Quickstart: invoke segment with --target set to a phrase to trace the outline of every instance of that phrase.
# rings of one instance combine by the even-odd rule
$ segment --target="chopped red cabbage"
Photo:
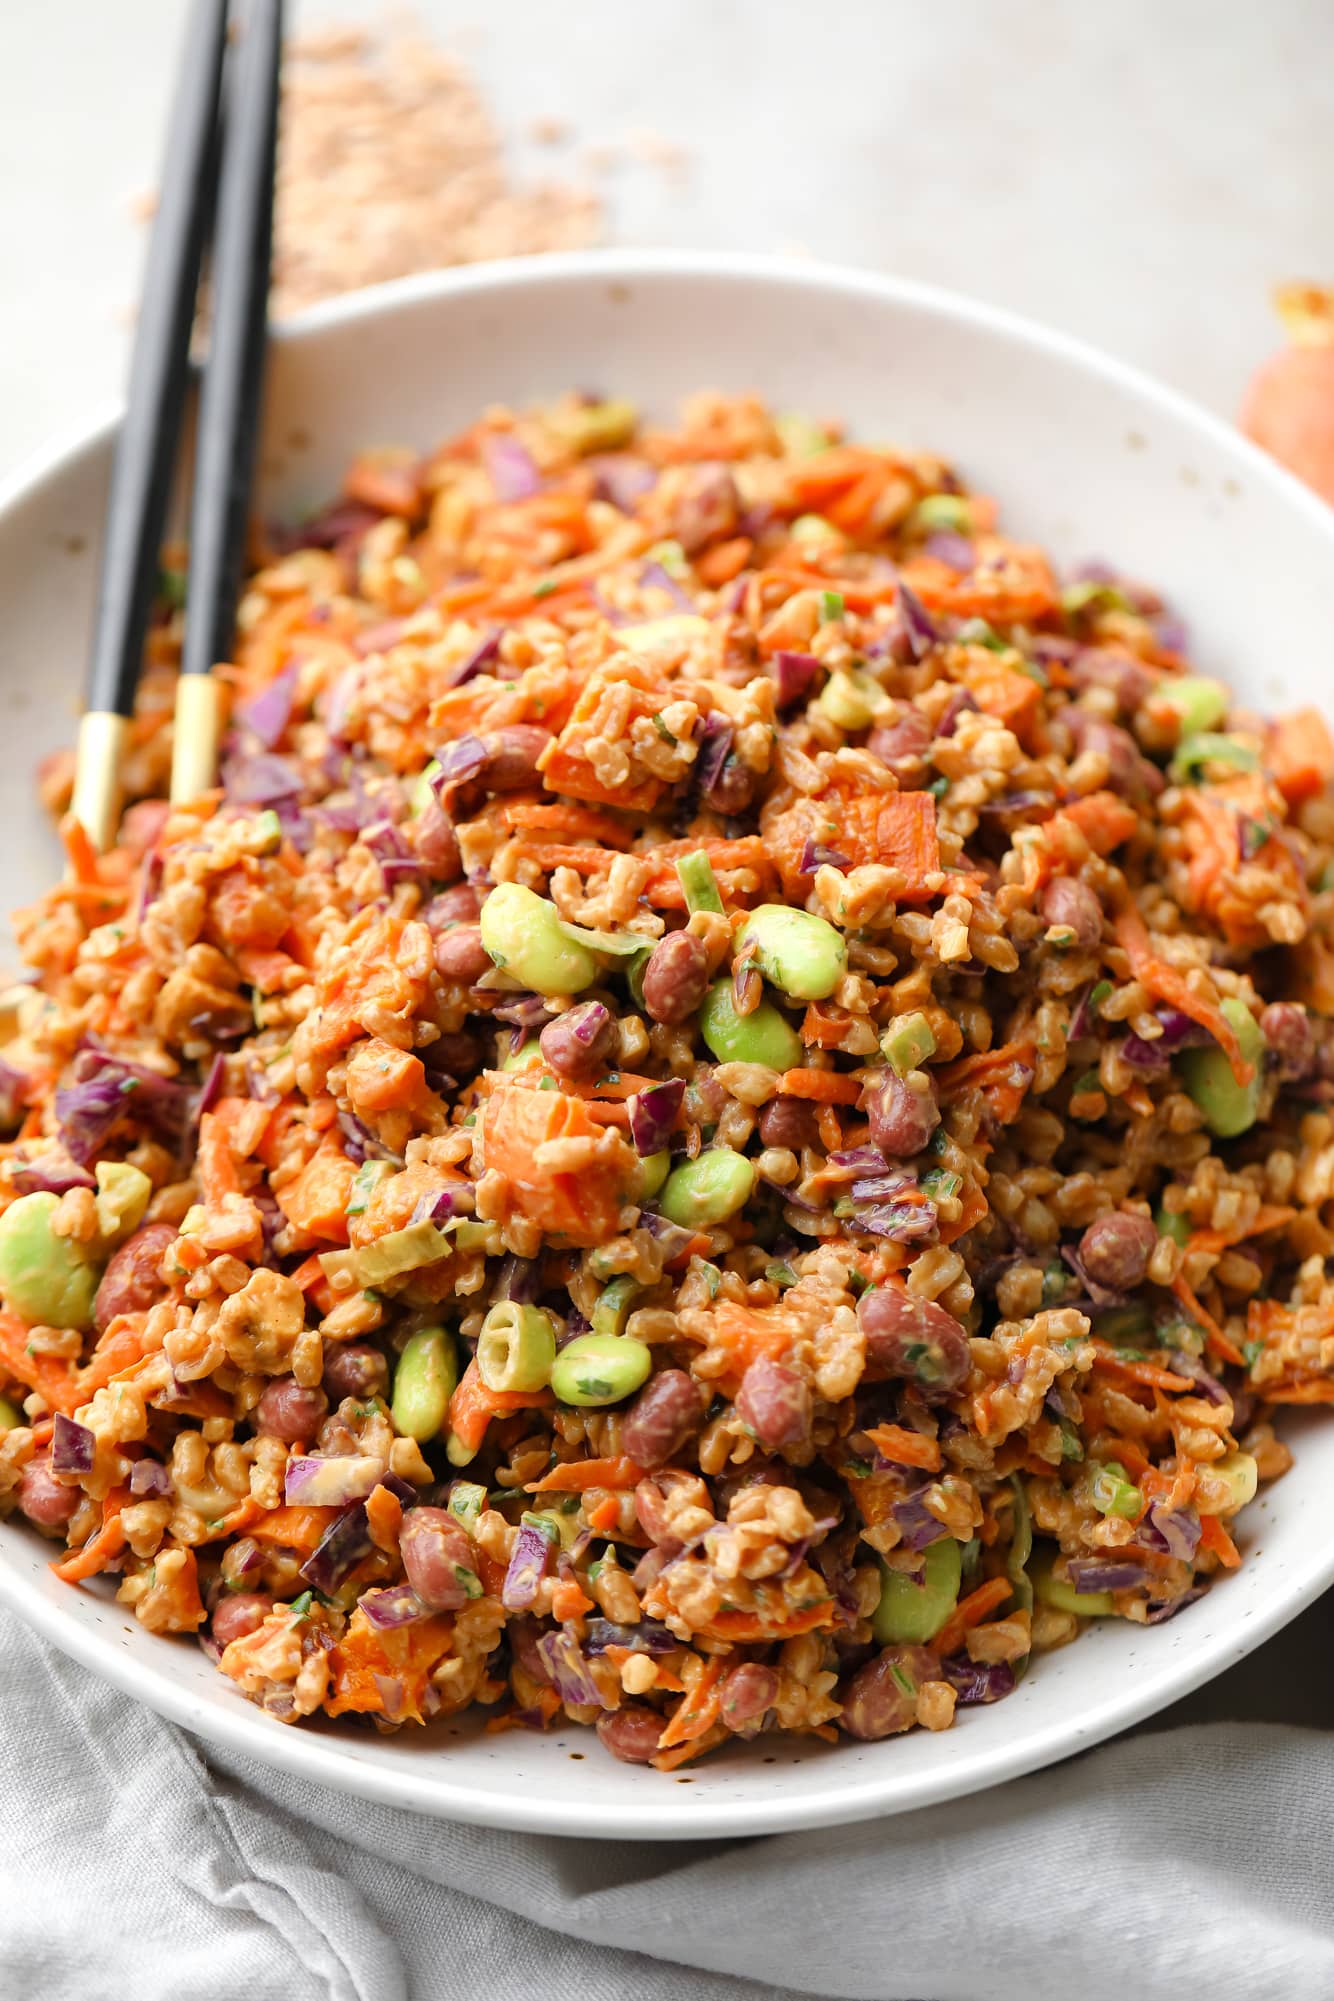
[[[519,1527],[501,1590],[501,1603],[510,1611],[525,1611],[535,1602],[540,1584],[550,1573],[555,1559],[556,1542],[545,1526],[525,1519]]]
[[[456,687],[468,682],[492,664],[499,656],[501,629],[497,628],[483,638],[474,648],[448,675],[447,686]]]
[[[1137,1561],[1092,1556],[1068,1558],[1066,1564],[1068,1576],[1077,1594],[1121,1591],[1137,1588],[1145,1582],[1147,1574],[1145,1566]]]
[[[915,1552],[922,1552],[949,1534],[948,1530],[926,1505],[926,1494],[930,1491],[929,1485],[892,1504],[891,1515],[902,1533],[903,1540],[907,1547]]]
[[[29,1160],[15,1159],[10,1162],[10,1177],[13,1186],[22,1193],[47,1192],[62,1195],[75,1188],[94,1189],[95,1177],[83,1167],[74,1162],[61,1147],[53,1147]]]
[[[929,535],[923,545],[924,552],[935,559],[941,561],[958,574],[968,574],[974,569],[975,557],[973,545],[966,537],[954,531],[941,529]]]
[[[447,787],[470,780],[484,771],[491,755],[479,737],[472,735],[466,735],[453,742],[441,746],[437,755],[438,771],[432,775],[430,784],[438,799],[442,798]]]
[[[641,569],[639,581],[641,587],[653,587],[665,592],[680,611],[693,613],[696,608],[693,602],[666,570],[660,562],[655,560],[647,563]]]
[[[584,1649],[588,1655],[599,1655],[614,1645],[650,1655],[663,1655],[674,1651],[681,1643],[662,1622],[646,1619],[634,1625],[621,1625],[600,1616],[587,1619],[585,1630]]]
[[[826,865],[845,870],[851,867],[851,858],[834,846],[808,838],[804,844],[798,865],[798,871],[802,876],[813,875],[817,868]]]
[[[388,1630],[417,1622],[429,1616],[428,1610],[408,1583],[402,1582],[383,1589],[368,1591],[360,1596],[357,1603],[371,1625],[380,1630]]]
[[[299,1574],[305,1583],[325,1593],[335,1591],[375,1547],[369,1528],[367,1512],[363,1500],[345,1508],[331,1524],[312,1554],[301,1567]]]
[[[1157,1550],[1185,1562],[1192,1561],[1198,1548],[1202,1531],[1198,1515],[1193,1507],[1167,1509],[1161,1503],[1152,1502],[1138,1528],[1137,1538],[1144,1546]]]
[[[353,1454],[329,1456],[295,1456],[289,1460],[285,1473],[284,1498],[289,1503],[312,1506],[343,1506],[351,1502],[364,1500],[383,1479],[384,1460],[372,1455]]]
[[[769,664],[771,674],[777,686],[777,706],[784,708],[804,695],[821,664],[815,655],[781,648],[773,654]]]
[[[517,437],[506,433],[487,433],[482,437],[479,448],[483,464],[498,499],[504,503],[518,502],[532,497],[542,490],[542,477],[530,453]]]
[[[96,1449],[96,1440],[91,1430],[57,1410],[54,1417],[51,1452],[51,1468],[54,1473],[85,1476],[93,1472]]]
[[[1012,1693],[1016,1685],[1014,1670],[1008,1663],[983,1664],[975,1663],[964,1654],[945,1658],[940,1664],[940,1676],[955,1689],[957,1702],[961,1707],[997,1701]]]
[[[235,805],[267,807],[282,801],[299,799],[303,788],[303,779],[291,761],[268,751],[230,758],[224,766],[222,776],[228,800]]]
[[[282,670],[270,684],[237,710],[237,720],[259,740],[265,750],[271,751],[281,739],[291,718],[298,680],[298,670],[294,665]]]
[[[665,1147],[679,1116],[685,1093],[684,1079],[674,1078],[654,1085],[632,1096],[628,1102],[631,1138],[637,1153],[643,1157],[659,1152]]]
[[[537,1652],[550,1677],[551,1682],[563,1701],[580,1706],[611,1707],[591,1675],[574,1631],[568,1626],[556,1631],[544,1633],[537,1643]]]
[[[897,588],[897,602],[913,658],[922,660],[940,638],[938,629],[914,591],[900,579]]]

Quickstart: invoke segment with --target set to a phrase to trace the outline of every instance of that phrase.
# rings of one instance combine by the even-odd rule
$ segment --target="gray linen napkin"
[[[214,1752],[112,1690],[0,1614],[0,1800],[4,1846],[0,1996],[63,2001],[587,2001],[910,2001],[1180,2001],[1183,1993],[1263,2001],[1327,2001],[1334,1992],[1334,1735],[1328,1731],[1334,1605],[1323,1604],[1218,1683],[1131,1737],[1003,1789],[898,1819],[745,1842],[684,1845],[558,1841],[446,1825],[369,1805]]]

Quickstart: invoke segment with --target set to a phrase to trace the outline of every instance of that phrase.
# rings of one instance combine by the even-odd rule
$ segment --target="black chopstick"
[[[220,716],[213,666],[230,655],[244,555],[248,505],[259,431],[268,300],[284,0],[250,0],[226,92],[223,154],[211,274],[212,329],[201,391],[190,526],[184,644],[176,713],[171,795],[177,803],[196,796],[215,782]]]
[[[188,378],[189,344],[202,257],[210,226],[218,147],[218,109],[226,36],[227,0],[194,0],[189,19],[146,268],[126,412],[112,471],[88,681],[87,710],[81,723],[73,810],[98,848],[108,845],[118,809],[117,772],[141,667],[145,635],[156,585],[159,553]]]

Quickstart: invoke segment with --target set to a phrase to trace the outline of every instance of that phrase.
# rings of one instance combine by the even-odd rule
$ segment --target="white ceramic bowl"
[[[369,443],[433,444],[490,400],[520,403],[578,385],[624,394],[662,413],[696,387],[757,388],[778,405],[844,417],[862,434],[938,449],[1001,501],[1009,527],[1071,559],[1101,553],[1161,587],[1193,628],[1197,660],[1264,706],[1324,698],[1334,632],[1334,516],[1222,425],[1127,369],[1064,338],[921,286],[794,262],[667,253],[594,255],[500,264],[391,285],[318,310],[284,332],[272,357],[264,504],[298,513],[332,492],[346,458]],[[1322,1510],[1334,1484],[1334,1425],[1295,1424],[1296,1468],[1242,1518],[1247,1564],[1174,1622],[1153,1631],[1111,1622],[1037,1664],[1011,1699],[962,1714],[950,1733],[834,1747],[761,1741],[670,1779],[605,1758],[589,1732],[487,1736],[451,1724],[384,1738],[350,1724],[293,1730],[250,1707],[191,1645],[150,1637],[106,1595],[64,1587],[48,1574],[49,1547],[12,1522],[0,1528],[0,1599],[69,1654],[180,1723],[262,1762],[389,1805],[501,1827],[587,1836],[675,1838],[754,1834],[902,1811],[980,1789],[1090,1746],[1202,1684],[1275,1632],[1334,1579],[1334,1542]],[[95,557],[113,427],[110,423],[0,495],[0,695],[7,741],[0,884],[5,909],[36,894],[57,863],[32,801],[29,773],[38,756],[70,740],[86,648]]]

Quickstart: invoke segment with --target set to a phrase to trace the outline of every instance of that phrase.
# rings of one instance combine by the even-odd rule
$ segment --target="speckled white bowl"
[[[623,394],[662,412],[695,387],[756,388],[781,406],[844,417],[862,433],[940,450],[1001,501],[1010,527],[1069,558],[1102,553],[1161,586],[1194,630],[1197,660],[1262,705],[1326,700],[1334,656],[1334,515],[1218,422],[1122,366],[1059,336],[925,287],[797,262],[649,252],[506,263],[395,284],[318,310],[284,332],[274,351],[264,469],[267,507],[298,512],[328,495],[352,452],[375,442],[433,443],[493,399],[519,403],[577,384]],[[0,1599],[66,1652],[181,1724],[257,1760],[372,1800],[465,1821],[570,1835],[675,1838],[747,1835],[899,1812],[977,1790],[1087,1748],[1202,1684],[1275,1632],[1334,1580],[1334,1539],[1323,1511],[1334,1489],[1334,1426],[1310,1419],[1294,1425],[1296,1468],[1242,1518],[1247,1564],[1174,1622],[1152,1631],[1111,1622],[1037,1665],[1010,1700],[966,1712],[949,1734],[832,1747],[763,1741],[671,1778],[611,1762],[588,1732],[487,1736],[451,1723],[385,1738],[351,1724],[289,1729],[250,1707],[192,1646],[150,1637],[103,1592],[69,1589],[48,1574],[49,1547],[13,1522],[0,1526]],[[35,895],[56,866],[56,849],[32,804],[30,774],[37,757],[70,740],[78,701],[113,420],[0,494],[0,702],[7,742],[0,894],[6,909]]]

